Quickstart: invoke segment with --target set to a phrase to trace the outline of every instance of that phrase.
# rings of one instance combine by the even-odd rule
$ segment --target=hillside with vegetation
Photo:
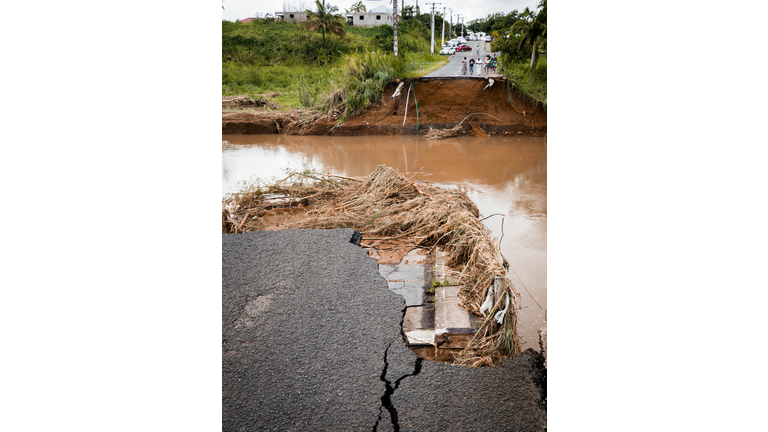
[[[358,114],[370,103],[378,100],[385,84],[390,80],[415,75],[408,70],[411,64],[429,62],[444,63],[447,58],[429,55],[430,29],[421,19],[405,19],[398,24],[399,56],[396,60],[392,53],[394,31],[392,26],[384,25],[371,28],[356,27],[344,25],[344,36],[302,29],[302,25],[277,21],[268,17],[246,23],[222,21],[222,96],[242,94],[252,96],[268,93],[279,92],[276,103],[283,108],[315,108],[327,111],[338,110],[345,113],[345,117]]]
[[[393,27],[388,25],[366,28],[347,25],[335,6],[316,0],[317,12],[311,12],[309,21],[299,24],[279,21],[273,18],[255,19],[249,22],[222,22],[222,96],[247,95],[254,98],[263,94],[280,93],[273,99],[279,110],[305,108],[327,113],[338,112],[343,120],[359,114],[369,105],[378,101],[387,82],[400,78],[419,76],[430,70],[414,71],[413,65],[428,63],[435,69],[447,61],[446,56],[430,55],[430,14],[417,14],[413,7],[406,6],[398,24],[399,58],[393,56]],[[538,53],[546,50],[546,0],[542,0],[536,11],[497,13],[469,24],[467,30],[482,31],[495,37],[490,49],[500,53],[501,66],[498,71],[508,77],[508,86],[546,107],[546,57],[539,57]],[[442,19],[439,15],[435,17],[435,30],[443,29]],[[440,36],[436,34],[438,51]]]

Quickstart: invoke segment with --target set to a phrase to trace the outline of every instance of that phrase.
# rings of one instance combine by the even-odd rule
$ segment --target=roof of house
[[[383,5],[378,6],[378,7],[368,10],[369,13],[379,12],[380,13],[392,13],[392,9],[387,7]]]

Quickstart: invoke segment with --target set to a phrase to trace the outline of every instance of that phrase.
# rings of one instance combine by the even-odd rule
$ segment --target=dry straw
[[[432,249],[439,244],[447,253],[447,265],[461,286],[462,306],[480,316],[480,307],[493,285],[495,275],[506,275],[506,268],[499,259],[501,255],[490,235],[490,230],[480,222],[478,208],[462,191],[442,188],[422,183],[417,184],[390,167],[380,165],[366,178],[358,178],[324,175],[308,171],[292,173],[285,178],[269,184],[257,183],[246,184],[240,192],[228,195],[224,201],[226,210],[222,214],[222,232],[235,233],[265,229],[265,224],[261,217],[274,208],[299,207],[307,209],[280,226],[280,229],[354,228],[364,236],[397,241],[410,246]],[[521,353],[521,342],[517,332],[516,307],[519,297],[509,278],[505,278],[499,300],[486,317],[482,319],[479,329],[471,343],[456,359],[457,364],[476,366],[496,364],[501,358],[515,356]],[[504,309],[506,296],[502,293],[508,293],[511,301],[510,307],[501,324],[497,323],[494,316],[497,311]]]

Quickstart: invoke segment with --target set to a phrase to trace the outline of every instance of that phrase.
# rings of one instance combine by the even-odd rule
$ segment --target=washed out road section
[[[541,367],[533,366],[541,358],[531,350],[494,368],[467,368],[419,360],[405,345],[401,328],[405,306],[403,298],[389,290],[377,264],[359,245],[361,235],[352,229],[262,231],[222,236],[222,430],[320,431],[335,430],[394,431],[419,430],[466,430],[465,425],[492,424],[496,430],[542,430],[546,415],[541,377],[547,373]]]

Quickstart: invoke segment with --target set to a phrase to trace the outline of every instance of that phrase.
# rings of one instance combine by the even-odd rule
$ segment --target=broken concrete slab
[[[444,330],[450,331],[456,329],[461,329],[472,330],[472,321],[470,318],[469,312],[460,306],[459,291],[461,287],[457,286],[449,286],[445,287],[435,287],[435,328],[437,331]]]
[[[394,292],[401,295],[405,300],[407,306],[424,305],[425,291],[431,280],[428,276],[429,264],[425,257],[416,250],[413,250],[404,256],[401,263],[397,264],[380,264],[379,269],[380,273],[387,281],[389,288]]]
[[[409,331],[404,333],[407,339],[407,343],[410,345],[433,345],[435,338],[435,330],[416,330],[414,331]]]
[[[539,330],[539,343],[541,350],[541,354],[544,359],[544,364],[545,369],[547,366],[547,328],[545,327],[540,329]]]
[[[434,329],[434,310],[427,306],[424,305],[420,306],[415,306],[407,307],[406,310],[403,322],[403,331],[407,333],[411,331],[420,330]]]
[[[433,252],[435,253],[434,276],[435,280],[439,282],[448,281],[448,285],[458,285],[458,278],[452,275],[451,271],[445,264],[448,256],[448,252],[444,251],[439,247]]]

